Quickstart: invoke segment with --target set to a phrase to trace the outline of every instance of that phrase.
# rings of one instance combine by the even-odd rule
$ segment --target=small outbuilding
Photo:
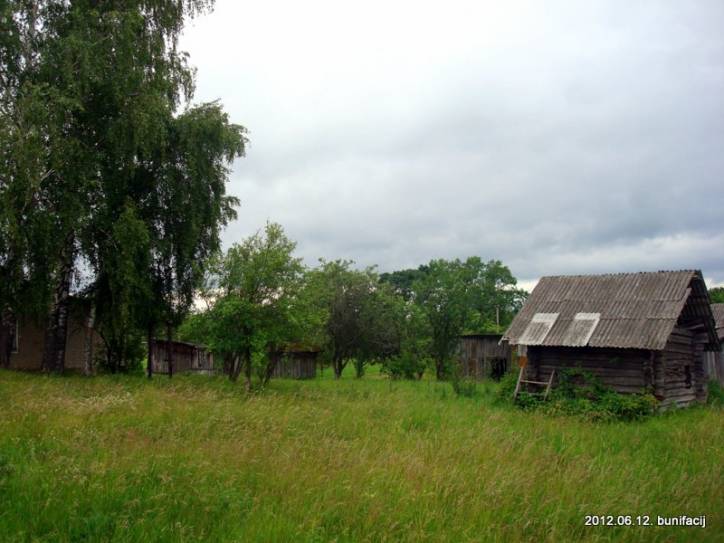
[[[317,358],[320,352],[319,348],[310,347],[299,345],[291,345],[282,352],[273,353],[278,359],[271,377],[293,379],[314,379],[316,376],[316,370]]]
[[[177,341],[170,341],[155,339],[152,342],[153,373],[165,374],[169,374],[169,356],[172,356],[173,373],[193,372],[206,373],[211,373],[213,370],[213,355],[202,345],[187,342]]]
[[[628,393],[651,391],[663,404],[683,406],[706,400],[707,392],[704,364],[705,352],[718,352],[720,347],[707,289],[700,271],[664,271],[582,276],[542,277],[503,337],[523,355],[523,379],[546,383],[554,371],[557,375],[562,369],[579,367],[597,376],[601,382],[619,392]]]
[[[64,369],[74,371],[83,371],[88,356],[93,363],[103,352],[103,341],[92,325],[92,320],[90,316],[90,304],[81,298],[70,297],[69,304],[66,337]],[[12,345],[9,363],[9,369],[36,371],[41,370],[46,338],[46,326],[25,315],[21,315],[16,319],[11,331]]]
[[[511,368],[511,351],[507,342],[501,342],[502,334],[487,333],[485,334],[467,334],[460,336],[457,356],[461,376],[474,379],[492,378],[498,380]]]
[[[711,304],[712,313],[715,321],[716,330],[719,340],[721,349],[717,352],[711,351],[705,353],[705,373],[708,379],[717,381],[724,386],[724,303]]]

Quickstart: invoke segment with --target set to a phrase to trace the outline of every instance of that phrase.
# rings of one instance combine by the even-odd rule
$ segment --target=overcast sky
[[[215,11],[191,22],[181,42],[198,71],[196,101],[220,99],[233,121],[248,127],[250,144],[246,157],[235,161],[228,191],[242,199],[238,220],[223,233],[225,247],[249,235],[269,221],[281,222],[309,265],[319,257],[353,259],[360,265],[378,264],[381,271],[417,266],[432,259],[478,256],[503,260],[526,287],[542,275],[701,268],[711,285],[724,281],[724,1],[498,2],[317,2],[218,0]]]

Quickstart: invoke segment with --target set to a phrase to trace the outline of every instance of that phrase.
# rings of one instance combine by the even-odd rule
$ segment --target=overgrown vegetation
[[[724,387],[721,386],[718,381],[714,380],[710,380],[708,383],[708,401],[709,405],[716,407],[724,407]]]
[[[570,368],[557,371],[557,386],[553,388],[548,398],[544,399],[542,394],[520,391],[514,402],[519,408],[528,411],[537,410],[549,415],[565,415],[576,416],[589,421],[629,421],[640,420],[655,413],[657,408],[658,402],[652,394],[620,394],[605,386],[601,382],[593,373],[579,368]],[[507,374],[501,382],[498,399],[502,403],[512,403],[518,375]]]
[[[717,541],[724,529],[723,468],[718,453],[724,445],[724,413],[720,409],[696,408],[673,412],[635,424],[597,424],[574,417],[554,417],[492,404],[497,384],[483,383],[472,398],[455,396],[447,382],[377,380],[373,366],[364,380],[356,380],[350,367],[339,381],[328,378],[304,382],[273,379],[264,394],[248,394],[224,377],[186,376],[150,381],[139,376],[57,377],[0,372],[0,540],[9,543],[24,541],[301,541],[413,541],[417,542],[504,541]],[[584,526],[584,516],[592,514],[652,515],[707,515],[707,528]]]

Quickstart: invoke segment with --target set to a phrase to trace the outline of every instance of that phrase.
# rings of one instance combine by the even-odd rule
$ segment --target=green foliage
[[[51,294],[62,287],[70,269],[83,276],[84,294],[93,297],[113,364],[125,365],[127,337],[152,331],[158,325],[174,326],[189,308],[206,260],[219,247],[219,231],[233,216],[237,200],[224,194],[230,162],[245,151],[245,130],[232,123],[217,103],[193,105],[194,75],[186,54],[178,49],[178,38],[187,19],[207,10],[213,3],[206,0],[160,0],[152,2],[72,2],[45,0],[37,2],[0,2],[0,63],[3,67],[0,91],[0,311],[59,319]]]
[[[709,289],[709,294],[711,303],[724,303],[724,287],[716,287]]]
[[[724,387],[722,387],[718,381],[712,379],[707,383],[708,389],[708,397],[707,401],[709,405],[716,407],[724,407]]]
[[[432,260],[428,266],[428,272],[413,284],[415,299],[426,318],[431,332],[430,353],[435,361],[436,377],[442,379],[449,377],[449,362],[458,345],[459,337],[464,330],[469,310],[469,295],[465,284],[463,264],[459,261]]]
[[[477,384],[475,380],[467,377],[463,378],[453,378],[451,382],[453,390],[457,396],[468,397],[474,397],[477,392]]]
[[[274,361],[269,358],[274,353],[283,349],[289,342],[298,341],[304,329],[298,317],[301,305],[299,294],[302,285],[303,267],[300,259],[293,256],[296,244],[287,238],[281,225],[268,222],[263,232],[258,232],[241,243],[233,245],[208,273],[215,277],[218,294],[211,308],[202,314],[196,314],[181,327],[183,335],[206,343],[213,352],[232,362],[228,370],[231,379],[236,380],[243,369],[249,388],[254,370],[266,381],[270,378]]]
[[[503,265],[501,261],[493,260],[485,262],[478,257],[470,257],[464,263],[464,279],[468,290],[470,307],[468,319],[466,323],[466,330],[475,333],[491,332],[502,333],[508,326],[515,315],[520,309],[528,294],[523,290],[516,288],[516,280],[507,266]]]
[[[556,369],[556,373],[558,383],[554,390],[554,397],[574,400],[581,399],[597,401],[610,390],[603,385],[598,377],[589,371],[577,367],[573,368]]]
[[[395,292],[408,301],[413,299],[414,290],[413,286],[415,282],[423,278],[428,273],[429,269],[427,265],[422,265],[415,269],[400,270],[392,272],[388,272],[380,274],[380,281],[390,284]]]
[[[496,399],[498,403],[506,404],[513,403],[513,394],[516,387],[518,376],[518,372],[509,372],[504,375],[499,382],[499,386],[497,390]]]
[[[352,262],[339,260],[330,262],[322,261],[320,266],[307,274],[303,297],[308,303],[310,319],[319,324],[317,335],[318,344],[324,348],[326,356],[332,363],[335,375],[338,379],[349,361],[354,361],[358,376],[363,375],[365,365],[375,361],[381,361],[400,352],[404,313],[403,300],[395,295],[390,286],[381,282],[372,268],[360,271],[352,268]]]
[[[603,385],[594,374],[581,368],[566,368],[557,370],[558,384],[552,390],[548,399],[544,401],[543,394],[520,391],[515,401],[516,406],[527,411],[537,410],[548,415],[560,415],[575,416],[585,420],[603,422],[640,420],[656,413],[658,402],[652,394],[620,394]],[[513,402],[513,394],[517,381],[517,374],[509,373],[502,379],[498,390],[497,399],[500,404],[509,404]]]
[[[429,358],[423,358],[408,350],[403,350],[400,354],[387,358],[383,363],[382,372],[386,374],[393,379],[421,379],[427,367],[431,366],[434,362]]]

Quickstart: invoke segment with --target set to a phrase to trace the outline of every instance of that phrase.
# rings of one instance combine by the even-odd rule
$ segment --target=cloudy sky
[[[478,256],[501,259],[526,286],[542,275],[692,268],[701,268],[711,285],[724,281],[724,2],[590,2],[501,2],[308,1],[302,2],[218,0],[215,11],[191,22],[181,42],[198,71],[196,101],[220,100],[233,119],[249,129],[250,146],[246,157],[235,161],[229,191],[242,199],[238,220],[223,234],[226,246],[258,230],[268,220],[282,223],[309,265],[319,257],[352,259],[361,265],[378,264],[381,271],[412,267],[436,258]]]

